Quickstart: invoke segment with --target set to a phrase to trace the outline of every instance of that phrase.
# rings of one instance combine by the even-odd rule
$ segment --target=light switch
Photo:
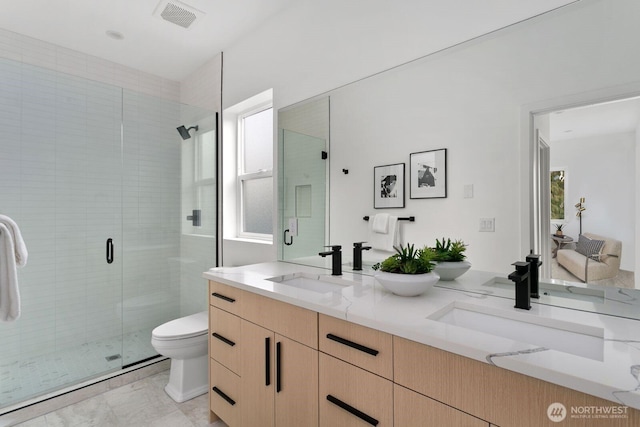
[[[473,184],[466,184],[468,185],[464,185],[464,198],[473,198]]]
[[[479,231],[482,232],[495,232],[495,218],[480,218],[480,224]]]
[[[298,218],[294,217],[290,218],[289,217],[288,223],[289,235],[292,236],[297,236],[298,234]]]

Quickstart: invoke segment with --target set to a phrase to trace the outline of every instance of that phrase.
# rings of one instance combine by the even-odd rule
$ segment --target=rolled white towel
[[[16,222],[8,216],[0,214],[0,224],[4,224],[8,230],[13,241],[15,257],[15,261],[18,266],[22,267],[26,265],[28,257],[28,252],[24,241],[19,228]]]
[[[10,230],[4,223],[0,223],[0,320],[7,322],[16,320],[20,315],[20,296],[19,294],[14,244]]]

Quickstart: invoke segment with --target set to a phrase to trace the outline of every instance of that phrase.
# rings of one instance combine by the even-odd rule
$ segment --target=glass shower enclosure
[[[152,329],[167,321],[206,309],[206,287],[200,273],[215,265],[216,235],[216,113],[121,88],[10,60],[0,61],[0,212],[18,222],[29,252],[28,265],[18,270],[22,314],[16,322],[0,323],[0,414],[49,393],[109,375],[158,357],[150,343]],[[183,140],[175,129],[180,125],[199,126],[189,139]],[[186,219],[198,210],[200,222]]]

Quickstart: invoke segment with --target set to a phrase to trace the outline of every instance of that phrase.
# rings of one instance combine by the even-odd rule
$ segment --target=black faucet
[[[530,310],[531,307],[530,302],[530,272],[531,264],[528,262],[520,262],[512,263],[517,269],[507,277],[511,280],[515,282],[515,308]]]
[[[540,255],[531,253],[531,254],[526,256],[526,262],[530,263],[530,267],[529,271],[530,275],[530,294],[532,298],[539,298],[539,268],[542,264],[542,261],[540,261]]]
[[[342,274],[342,258],[341,247],[342,246],[338,245],[325,246],[329,247],[333,250],[325,252],[320,252],[319,255],[323,258],[329,255],[333,256],[332,257],[332,275],[336,276]]]
[[[369,250],[373,247],[369,246],[363,246],[364,242],[354,242],[353,245],[353,265],[352,269],[358,271],[362,270],[362,251]]]

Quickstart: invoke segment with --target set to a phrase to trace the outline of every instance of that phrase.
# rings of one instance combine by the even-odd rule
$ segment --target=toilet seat
[[[206,336],[208,329],[208,313],[206,311],[173,320],[156,327],[152,332],[152,339],[160,341],[165,341],[185,339],[204,335]]]

